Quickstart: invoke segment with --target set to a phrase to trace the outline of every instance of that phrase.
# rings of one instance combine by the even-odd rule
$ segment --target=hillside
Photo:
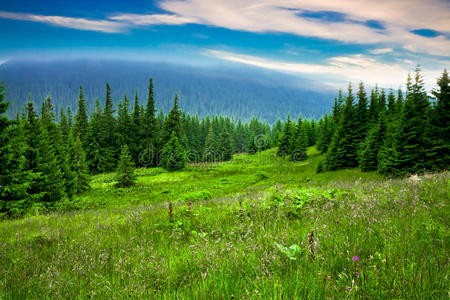
[[[102,174],[94,177],[91,191],[75,198],[73,202],[60,204],[62,209],[81,209],[0,222],[0,298],[64,298],[68,295],[74,298],[148,298],[217,299],[280,298],[294,299],[319,298],[446,298],[448,285],[449,214],[448,210],[449,172],[399,179],[384,179],[376,173],[362,173],[356,169],[315,174],[315,169],[322,158],[313,147],[308,149],[309,158],[303,162],[290,162],[276,157],[274,149],[253,155],[235,155],[231,162],[189,165],[185,170],[169,173],[159,168],[137,170],[138,184],[130,189],[114,189],[114,174]]]
[[[249,120],[252,116],[272,123],[279,118],[284,118],[289,111],[294,116],[301,114],[306,117],[319,117],[331,107],[333,97],[328,88],[311,81],[277,73],[248,68],[214,67],[194,67],[157,63],[109,60],[98,61],[86,60],[44,62],[30,61],[13,61],[0,65],[0,78],[8,87],[8,98],[11,102],[9,115],[13,116],[28,101],[28,94],[31,94],[31,99],[39,105],[47,95],[51,94],[56,105],[70,106],[75,111],[78,95],[79,84],[83,85],[90,109],[92,109],[97,97],[103,102],[105,97],[105,83],[109,82],[112,88],[113,99],[116,106],[125,92],[130,98],[134,98],[135,90],[138,89],[141,104],[146,103],[148,79],[153,76],[155,84],[155,94],[157,109],[163,109],[166,113],[172,105],[175,92],[181,99],[180,105],[186,112],[202,116],[220,114]]]

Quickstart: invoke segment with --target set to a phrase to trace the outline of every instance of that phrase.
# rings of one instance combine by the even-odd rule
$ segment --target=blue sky
[[[28,59],[52,59],[85,57],[164,61],[200,65],[229,64],[237,66],[247,65],[320,80],[338,86],[361,80],[370,85],[377,84],[388,87],[397,87],[404,82],[408,72],[417,64],[421,64],[426,81],[431,85],[442,70],[450,67],[450,0],[379,0],[375,1],[365,0],[227,0],[87,1],[56,1],[8,0],[0,2],[0,62],[15,58]]]

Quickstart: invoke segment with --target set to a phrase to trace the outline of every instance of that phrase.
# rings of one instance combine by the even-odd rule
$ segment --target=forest
[[[79,89],[78,107],[74,116],[70,109],[60,109],[57,122],[51,97],[47,97],[38,113],[32,101],[28,102],[21,112],[12,120],[2,115],[1,126],[0,212],[9,215],[19,215],[29,211],[51,210],[58,206],[59,201],[90,190],[90,175],[116,171],[118,188],[135,184],[134,167],[162,167],[170,171],[182,170],[187,163],[208,163],[232,160],[233,154],[244,153],[254,154],[277,146],[276,155],[294,161],[306,160],[307,147],[316,145],[318,151],[326,154],[326,159],[318,165],[317,172],[359,167],[363,171],[377,171],[386,176],[395,176],[447,169],[450,164],[449,83],[448,73],[445,69],[438,81],[431,101],[425,90],[420,70],[416,69],[415,74],[407,76],[406,92],[373,88],[368,96],[362,81],[355,94],[350,84],[345,96],[340,90],[331,112],[318,120],[299,117],[295,122],[288,114],[286,121],[277,120],[273,125],[254,119],[247,123],[219,115],[199,119],[198,115],[189,115],[180,110],[177,95],[174,100],[173,107],[167,115],[156,113],[153,80],[149,80],[146,106],[140,105],[137,93],[134,97],[134,105],[130,112],[130,101],[125,93],[116,109],[113,105],[110,85],[106,83],[106,95],[104,105],[97,101],[90,117],[82,85]],[[5,85],[0,85],[1,114],[5,114],[8,108]]]
[[[418,298],[444,298],[448,295],[449,200],[449,78],[445,69],[431,94],[427,94],[419,69],[407,79],[406,90],[366,89],[361,82],[355,92],[350,84],[346,92],[339,91],[330,112],[317,119],[288,115],[272,124],[254,118],[247,122],[221,115],[201,118],[181,111],[179,103],[184,100],[174,95],[173,107],[167,115],[156,111],[153,80],[149,79],[145,105],[141,105],[135,93],[132,106],[126,94],[114,108],[110,84],[106,84],[106,98],[90,110],[80,85],[77,111],[73,113],[69,107],[56,112],[51,97],[47,97],[39,111],[31,101],[13,118],[7,118],[8,96],[5,83],[0,86],[0,298],[13,299],[38,298],[66,298],[231,299]]]

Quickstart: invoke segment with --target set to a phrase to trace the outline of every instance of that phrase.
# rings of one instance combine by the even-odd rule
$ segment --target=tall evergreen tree
[[[449,87],[450,82],[448,73],[445,69],[441,77],[437,80],[438,88],[437,90],[433,90],[433,94],[436,100],[435,104],[430,111],[429,123],[428,127],[430,147],[427,151],[427,158],[428,160],[427,167],[431,169],[448,169],[450,166],[450,85]]]
[[[295,139],[292,147],[292,151],[290,155],[290,159],[293,161],[301,161],[306,159],[307,157],[306,151],[308,140],[307,134],[305,129],[304,127],[304,123],[300,117],[297,124],[297,131],[295,135]]]
[[[170,139],[164,146],[162,153],[162,166],[166,169],[170,171],[175,171],[184,168],[185,164],[185,151],[183,147],[179,141],[175,131],[173,131]]]
[[[284,126],[283,133],[278,146],[278,150],[277,155],[280,156],[285,156],[290,154],[291,152],[291,142],[293,134],[292,129],[292,123],[290,119],[290,115],[288,114],[287,120]]]
[[[357,131],[356,120],[353,103],[354,99],[351,86],[349,84],[348,93],[343,110],[340,116],[340,119],[336,129],[326,157],[325,166],[327,170],[332,170],[355,167],[358,165],[357,154],[358,143],[354,138]]]
[[[426,117],[426,113],[429,107],[429,102],[424,87],[424,85],[420,71],[417,67],[413,83],[408,76],[407,95],[399,122],[392,145],[387,145],[382,155],[379,168],[381,172],[386,174],[401,175],[401,174],[422,172],[426,165],[425,157],[427,145],[426,128],[427,122]]]
[[[127,145],[123,145],[121,149],[121,153],[120,158],[116,172],[117,187],[124,188],[129,187],[135,184],[136,178],[134,171],[134,165],[130,154]]]
[[[78,108],[77,113],[75,117],[74,134],[79,136],[81,141],[85,146],[88,125],[87,104],[85,99],[82,85],[80,85],[79,91]]]
[[[220,155],[223,161],[228,161],[232,159],[233,149],[231,138],[228,128],[224,128],[221,133],[219,137],[219,149]]]
[[[208,132],[205,143],[205,147],[203,155],[203,160],[207,162],[215,162],[217,159],[218,154],[217,147],[218,149],[217,143],[216,136],[212,125],[211,125]]]
[[[74,174],[74,192],[77,194],[81,193],[90,189],[90,178],[88,168],[86,162],[85,155],[81,143],[79,136],[73,137],[71,133],[69,136],[69,154],[71,166],[70,165],[71,169]]]

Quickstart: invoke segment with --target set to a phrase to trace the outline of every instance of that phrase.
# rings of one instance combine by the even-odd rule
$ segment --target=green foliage
[[[209,190],[199,190],[201,191],[196,191],[184,194],[177,199],[180,201],[188,201],[190,200],[195,201],[204,200],[208,200],[212,199],[213,195],[212,194]]]
[[[170,171],[175,171],[184,168],[185,164],[185,151],[178,138],[176,132],[172,132],[172,135],[169,141],[164,145],[161,159],[162,165],[164,168]]]
[[[340,114],[340,118],[337,124],[331,144],[328,150],[325,165],[327,170],[333,170],[356,167],[358,165],[357,156],[357,150],[359,145],[359,141],[353,138],[357,135],[357,129],[356,116],[353,104],[354,99],[351,86],[349,84],[348,93],[343,110]]]
[[[290,247],[286,247],[280,244],[276,243],[275,244],[280,251],[281,252],[287,256],[290,260],[296,260],[298,259],[296,258],[302,254],[302,250],[300,246],[296,244],[291,245]]]
[[[126,188],[131,186],[135,184],[136,178],[134,167],[127,145],[123,145],[121,152],[120,159],[116,173],[116,182],[117,180],[116,186],[120,188]]]

